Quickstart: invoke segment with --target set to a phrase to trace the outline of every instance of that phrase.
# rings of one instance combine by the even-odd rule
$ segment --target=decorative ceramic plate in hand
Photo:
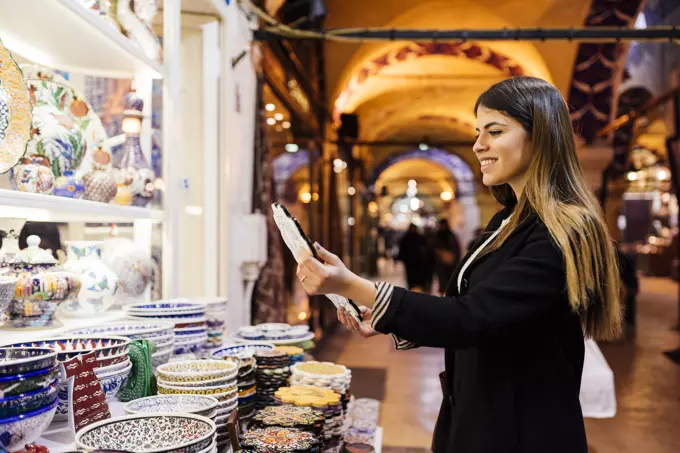
[[[299,223],[281,203],[272,203],[273,217],[281,233],[283,239],[298,263],[302,262],[310,255],[321,261],[315,249],[311,240],[307,237]],[[325,294],[338,309],[344,307],[348,313],[360,322],[362,321],[362,317],[358,308],[354,302],[342,296],[335,294]]]
[[[100,119],[81,95],[62,77],[50,69],[35,65],[21,65],[33,105],[33,121],[30,139],[26,148],[27,155],[40,155],[48,158],[55,177],[62,176],[67,169],[77,171],[81,176],[91,171],[95,163],[101,168],[106,168],[111,161],[111,150],[106,144],[108,138]]]
[[[28,91],[20,70],[10,53],[0,42],[0,174],[5,173],[15,166],[23,156],[26,148],[26,144],[30,137],[31,125],[31,103]]]

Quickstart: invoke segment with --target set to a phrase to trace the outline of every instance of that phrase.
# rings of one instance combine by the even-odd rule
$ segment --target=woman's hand
[[[338,309],[338,320],[349,329],[365,338],[368,338],[380,334],[371,327],[372,314],[373,310],[365,306],[359,306],[360,311],[363,319],[362,323],[359,322],[343,308]]]
[[[307,293],[311,295],[326,294],[342,294],[353,274],[348,270],[340,258],[324,249],[318,243],[314,243],[319,257],[324,263],[311,256],[298,265],[297,275]]]

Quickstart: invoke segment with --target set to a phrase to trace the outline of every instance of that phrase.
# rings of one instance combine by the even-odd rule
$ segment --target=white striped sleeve
[[[380,319],[384,316],[391,301],[394,289],[394,285],[386,282],[378,282],[375,284],[376,288],[376,298],[373,310],[373,316],[371,321],[371,325],[374,329]],[[418,347],[418,345],[410,341],[404,340],[393,334],[391,334],[396,349],[401,350],[412,349]]]

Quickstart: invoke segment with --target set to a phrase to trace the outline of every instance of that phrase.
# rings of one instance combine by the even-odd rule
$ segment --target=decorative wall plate
[[[74,89],[65,79],[48,68],[34,65],[23,65],[21,66],[33,106],[33,119],[30,139],[26,148],[28,155],[42,155],[49,159],[55,177],[62,176],[66,170],[74,170],[81,177],[91,171],[96,163],[99,168],[106,168],[111,161],[111,150],[106,144],[108,138],[100,119],[91,108],[83,96]]]
[[[311,255],[315,258],[321,261],[312,242],[307,236],[299,223],[281,203],[272,203],[273,217],[281,233],[283,240],[291,251],[296,261],[299,263]],[[342,296],[335,294],[325,294],[338,309],[344,307],[348,313],[360,322],[363,320],[360,311],[354,302]]]
[[[31,125],[31,101],[27,87],[22,77],[21,71],[9,52],[0,42],[0,174],[5,173],[15,166],[25,152],[26,144],[30,137]]]

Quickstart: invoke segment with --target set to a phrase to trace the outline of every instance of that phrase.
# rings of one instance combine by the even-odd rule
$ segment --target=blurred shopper
[[[408,289],[414,290],[423,291],[425,286],[425,276],[426,274],[424,262],[426,245],[423,236],[419,233],[416,225],[411,224],[399,243],[399,252],[398,259],[404,263]]]
[[[485,239],[464,257],[458,274],[453,277],[444,297],[416,293],[384,282],[373,283],[350,272],[338,257],[318,246],[323,263],[310,259],[298,266],[298,276],[309,294],[338,293],[360,304],[364,322],[360,324],[344,310],[337,312],[341,322],[358,334],[368,337],[381,333],[392,335],[398,350],[421,346],[445,349],[446,372],[440,375],[444,394],[433,442],[433,453],[586,453],[588,449],[579,396],[584,358],[584,335],[601,341],[619,338],[622,328],[619,292],[621,282],[615,249],[597,200],[589,189],[580,168],[569,110],[559,91],[546,81],[531,77],[515,77],[498,82],[481,95],[475,107],[477,138],[472,150],[481,163],[482,181],[504,207],[487,225]]]
[[[434,248],[435,270],[438,280],[440,293],[444,293],[447,286],[448,282],[459,263],[461,258],[460,244],[456,235],[450,228],[447,219],[440,219],[434,239]]]
[[[425,293],[432,293],[432,287],[436,266],[436,231],[428,225],[423,229],[424,245],[424,290]]]

